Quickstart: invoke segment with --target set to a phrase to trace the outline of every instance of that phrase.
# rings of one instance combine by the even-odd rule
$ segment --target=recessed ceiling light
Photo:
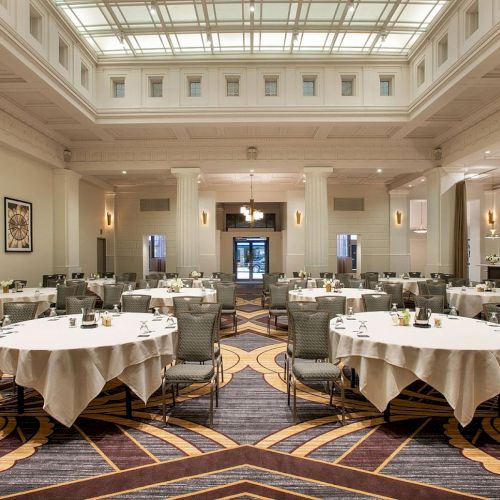
[[[126,170],[122,170],[121,174],[122,173],[123,174],[127,174],[127,171]]]
[[[491,152],[492,151],[489,150],[485,151],[485,154],[490,154]]]
[[[250,173],[254,173],[254,171],[256,170],[252,169],[251,168]]]
[[[255,7],[254,2],[251,2],[250,5],[249,9],[252,14],[255,10]]]
[[[410,188],[414,187],[410,184],[407,186]]]
[[[425,182],[425,178],[423,178],[422,177],[421,182]]]
[[[378,168],[377,171],[377,173],[382,173],[382,169],[380,168]]]
[[[156,15],[156,6],[154,1],[152,1],[149,7],[150,13],[154,15],[155,13]]]

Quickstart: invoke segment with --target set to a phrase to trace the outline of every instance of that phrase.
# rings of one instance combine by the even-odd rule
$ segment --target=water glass
[[[113,316],[119,316],[120,314],[119,306],[118,304],[114,304],[113,307]]]
[[[357,335],[359,337],[368,337],[368,329],[366,323],[366,321],[360,321],[360,324]]]
[[[143,336],[149,336],[150,331],[147,325],[147,321],[140,321],[141,325],[140,326],[140,335]]]
[[[57,316],[56,309],[55,307],[50,307],[49,316],[50,317],[55,317]]]
[[[354,317],[354,313],[353,308],[351,305],[348,309],[347,318],[349,319],[353,319]]]
[[[159,307],[154,307],[154,317],[155,319],[159,319],[161,318],[161,314],[159,310]]]
[[[397,316],[398,314],[397,303],[393,303],[392,306],[390,313],[392,315],[393,315]]]
[[[458,318],[458,313],[455,306],[452,306],[448,316],[451,318]]]
[[[70,328],[72,328],[76,327],[76,318],[72,317],[71,317],[69,319],[69,324]]]
[[[336,316],[335,327],[333,328],[338,329],[344,329],[345,327],[342,316],[341,314],[337,314]]]
[[[12,324],[12,319],[11,321],[10,315],[5,315],[3,319],[2,326],[2,327],[6,327]]]
[[[490,322],[491,326],[497,326],[499,323],[498,317],[496,312],[492,312],[491,314],[490,312],[489,324]]]
[[[359,285],[359,289],[362,290],[364,289],[363,283],[360,283]]]

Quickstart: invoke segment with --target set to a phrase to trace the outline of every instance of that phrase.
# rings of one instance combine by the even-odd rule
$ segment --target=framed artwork
[[[32,227],[32,203],[5,197],[4,198],[5,245],[5,252],[33,252]]]

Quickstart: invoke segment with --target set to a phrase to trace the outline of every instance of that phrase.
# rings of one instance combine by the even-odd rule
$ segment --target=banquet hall
[[[0,496],[28,498],[500,498],[500,37],[500,0],[0,0],[0,193],[4,220],[0,265]]]

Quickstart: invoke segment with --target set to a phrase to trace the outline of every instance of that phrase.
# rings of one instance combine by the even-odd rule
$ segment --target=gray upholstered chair
[[[352,279],[354,279],[353,275],[349,273],[338,273],[336,277],[343,285],[345,287],[349,287],[349,281]]]
[[[397,283],[383,282],[383,291],[388,294],[392,296],[392,302],[397,304],[397,308],[404,308],[403,289],[403,283]]]
[[[392,300],[392,296],[389,294],[363,294],[362,297],[364,309],[367,312],[386,311],[390,311],[391,307]]]
[[[307,384],[308,383],[325,382],[330,385],[330,405],[332,405],[334,384],[340,385],[341,401],[342,423],[345,419],[344,392],[341,369],[329,360],[329,316],[327,312],[319,311],[314,313],[304,312],[293,312],[294,330],[294,345],[291,366],[291,385],[293,389],[293,417],[295,422],[297,416],[296,405],[296,391],[297,381]]]
[[[346,306],[346,297],[341,295],[335,296],[319,296],[315,299],[318,305],[318,311],[328,312],[330,320],[339,314],[345,314]]]
[[[500,322],[500,304],[494,303],[487,303],[483,304],[483,315],[485,320],[489,322],[491,315],[492,312],[496,313],[497,318]]]
[[[178,273],[166,273],[165,276],[166,274],[166,279],[174,279],[178,278]]]
[[[419,281],[418,283],[417,281],[418,293],[420,295],[428,295],[429,293],[428,287],[426,281]]]
[[[122,303],[122,312],[141,313],[147,313],[149,310],[151,299],[151,295],[143,295],[122,295],[121,299]]]
[[[421,276],[421,272],[411,272],[411,271],[408,273],[410,278],[420,278]]]
[[[271,273],[267,273],[263,274],[263,284],[261,302],[262,307],[264,308],[266,304],[270,294],[269,287],[272,284],[276,284],[279,278],[279,274],[274,273],[270,274]]]
[[[64,279],[60,279],[56,278],[53,279],[49,278],[46,283],[46,286],[50,288],[55,288],[59,285],[63,285],[64,283]]]
[[[176,318],[182,313],[190,311],[190,304],[201,304],[204,298],[200,296],[182,296],[178,297],[173,297],[173,313]]]
[[[103,275],[104,278],[108,278],[109,279],[114,277],[115,275],[115,273],[113,272],[104,272]]]
[[[158,286],[158,279],[146,279],[144,280],[139,280],[137,284],[138,289],[157,288]]]
[[[334,277],[334,273],[332,272],[324,272],[324,273],[320,273],[320,278],[321,277],[325,279],[333,279]],[[321,274],[323,274],[323,276],[321,276]]]
[[[293,301],[287,303],[288,329],[287,346],[284,357],[284,378],[287,384],[287,388],[290,382],[290,373],[289,368],[290,362],[293,352],[294,332],[293,313],[301,311],[316,312],[318,309],[318,303],[310,301]],[[289,397],[290,391],[287,389]]]
[[[164,278],[165,273],[161,272],[150,272],[150,273],[146,275],[146,280],[157,280],[157,281]]]
[[[378,290],[383,288],[382,282],[376,281],[370,281],[368,284],[368,289],[373,290]]]
[[[459,287],[466,286],[466,280],[463,278],[449,278],[448,281],[453,287]]]
[[[218,281],[210,279],[206,279],[202,281],[204,289],[205,288],[208,288],[215,289],[218,282]]]
[[[95,308],[95,305],[97,297],[95,296],[71,296],[66,299],[66,314],[70,315],[71,314],[82,314],[82,308],[91,309]]]
[[[102,305],[103,309],[113,309],[115,304],[120,304],[122,294],[124,290],[124,283],[118,283],[116,284],[105,284],[103,287],[103,303]]]
[[[136,289],[137,287],[137,283],[132,281],[122,281],[120,280],[115,283],[123,286],[123,291],[131,291]]]
[[[384,271],[383,274],[385,278],[395,278],[396,276],[396,272],[388,271]]]
[[[295,279],[291,281],[290,281],[288,285],[288,290],[296,289],[300,288],[304,289],[307,288],[308,280],[306,279]]]
[[[68,297],[77,295],[77,285],[71,285],[57,284],[56,305],[56,313],[59,315],[66,314],[66,300]]]
[[[444,313],[448,313],[450,309],[449,308],[446,291],[446,282],[440,282],[436,283],[432,282],[427,282],[428,295],[438,295],[443,297],[444,309]]]
[[[80,296],[82,296],[86,294],[87,287],[87,283],[83,280],[79,279],[74,279],[76,280],[68,280],[66,281],[66,285],[72,286],[76,286],[76,290],[75,295]]]
[[[220,274],[219,272],[219,278],[221,282],[226,283],[231,283],[235,281],[235,275],[231,273],[225,273],[221,272]]]
[[[432,313],[440,314],[444,314],[444,298],[440,295],[419,295],[415,297],[415,307],[426,308],[431,309]]]
[[[326,278],[316,278],[315,281],[315,287],[318,288],[322,288],[324,287],[324,283]]]
[[[279,316],[286,316],[287,314],[288,291],[288,287],[285,283],[284,285],[270,285],[270,293],[268,313],[268,318],[267,325],[268,335],[270,335],[270,330],[271,318],[274,317],[275,323],[275,329],[277,329],[277,320]]]
[[[369,285],[371,281],[378,281],[379,276],[378,272],[366,272],[360,274],[361,279],[365,280],[365,288],[369,288]]]
[[[365,280],[363,279],[349,279],[349,288],[360,288],[360,284],[364,289],[365,285]]]
[[[193,286],[194,279],[192,278],[182,278],[183,286],[184,287],[188,288],[192,288]]]
[[[216,288],[217,294],[217,301],[221,306],[221,316],[233,316],[233,321],[234,333],[237,334],[237,322],[236,299],[236,284],[222,283],[222,282],[217,284]]]
[[[171,386],[172,394],[172,406],[175,406],[175,388],[180,384],[203,383],[209,383],[211,388],[210,393],[210,426],[213,426],[213,394],[215,388],[216,402],[218,407],[218,378],[216,374],[213,336],[214,324],[217,319],[217,315],[208,313],[204,314],[183,313],[177,318],[178,336],[175,360],[175,365],[169,368],[165,368],[162,378],[162,400],[163,422],[167,425],[165,397],[167,384]],[[212,363],[201,364],[210,359]]]
[[[27,286],[27,280],[18,279],[14,279],[12,283],[9,287],[10,289],[14,289],[15,288],[17,283],[20,284],[21,287],[24,288]]]
[[[13,323],[16,323],[35,319],[38,306],[37,302],[5,302],[3,308],[4,315],[8,315]]]
[[[209,303],[199,304],[191,303],[189,306],[189,312],[197,314],[216,314],[216,320],[214,323],[213,335],[214,349],[214,354],[217,370],[217,377],[221,376],[221,382],[224,382],[223,364],[223,360],[221,352],[220,338],[219,334],[221,311],[221,304]]]
[[[77,280],[85,278],[84,277],[84,273],[82,272],[73,272],[71,276],[72,280],[79,279]]]
[[[299,272],[293,271],[292,274],[293,277],[295,278],[299,278]]]

